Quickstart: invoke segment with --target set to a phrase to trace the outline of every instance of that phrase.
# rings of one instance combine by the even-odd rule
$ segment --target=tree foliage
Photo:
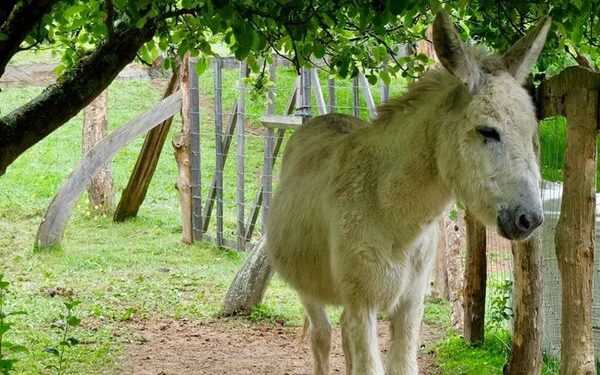
[[[362,69],[371,83],[381,79],[387,82],[395,76],[417,77],[429,61],[425,55],[399,53],[401,48],[409,48],[427,37],[427,29],[434,14],[443,8],[450,13],[465,36],[499,49],[513,42],[532,24],[544,14],[550,14],[554,20],[548,47],[538,66],[538,73],[555,72],[568,65],[577,64],[600,67],[598,0],[563,0],[542,2],[509,0],[449,1],[432,0],[420,1],[376,0],[372,1],[316,0],[233,0],[3,0],[0,5],[0,75],[13,56],[21,50],[51,48],[60,54],[62,62],[59,81],[30,103],[0,118],[0,175],[16,157],[72,117],[106,87],[124,66],[136,57],[149,64],[161,54],[166,56],[166,68],[174,66],[174,59],[188,52],[197,59],[199,72],[205,69],[217,43],[226,45],[238,59],[247,59],[250,67],[259,78],[273,51],[288,57],[297,66],[317,64],[342,77],[355,76]],[[381,69],[385,61],[387,68]]]

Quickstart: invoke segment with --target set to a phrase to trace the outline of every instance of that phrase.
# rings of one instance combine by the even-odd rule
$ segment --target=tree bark
[[[485,302],[487,273],[486,266],[486,228],[467,210],[465,215],[467,238],[467,250],[465,272],[464,301],[464,338],[466,343],[470,345],[479,344],[483,343],[484,337]]]
[[[160,155],[169,132],[173,120],[172,116],[160,125],[148,132],[127,185],[122,194],[114,214],[114,221],[120,222],[136,216],[140,207],[144,200],[149,186],[158,163]],[[179,72],[176,68],[163,97],[166,98],[179,88]]]
[[[537,229],[526,242],[511,242],[514,259],[514,276],[515,280],[514,313],[511,353],[510,357],[504,369],[504,375],[519,375],[524,374],[537,375],[541,373],[542,355],[541,347],[543,318],[542,313],[542,249],[540,233]]]
[[[6,172],[6,168],[21,154],[65,123],[87,105],[107,87],[124,67],[135,58],[137,52],[142,45],[153,38],[156,26],[154,22],[148,21],[144,27],[139,29],[134,26],[130,27],[125,26],[115,29],[115,37],[97,48],[93,53],[81,59],[79,63],[60,78],[57,83],[50,86],[38,96],[23,106],[0,118],[0,176]]]
[[[179,172],[176,184],[180,199],[180,205],[182,221],[183,242],[190,245],[193,241],[193,213],[192,190],[191,154],[190,141],[190,126],[187,114],[189,110],[189,62],[189,58],[187,55],[183,60],[180,73],[181,79],[180,84],[183,95],[182,102],[182,126],[181,131],[174,136],[172,144],[175,150],[175,158],[177,162]]]
[[[560,217],[557,225],[555,239],[558,264],[561,276],[562,288],[561,362],[561,375],[578,374],[596,374],[592,333],[592,280],[594,261],[595,237],[595,197],[596,175],[596,143],[598,120],[598,91],[580,87],[576,79],[571,82],[573,88],[565,96],[565,110],[567,117],[567,140],[565,153],[564,182]]]
[[[82,150],[84,155],[107,135],[108,130],[107,121],[107,91],[105,90],[84,109],[84,121],[82,141]],[[104,165],[104,166],[90,182],[87,189],[88,193],[89,211],[96,215],[107,215],[111,212],[114,200],[114,188],[111,170],[111,160]]]
[[[248,314],[253,307],[261,303],[273,273],[266,254],[266,237],[263,237],[256,246],[253,251],[249,253],[242,267],[237,273],[226,295],[221,313],[222,316],[241,315]]]
[[[448,277],[448,268],[446,252],[447,252],[446,239],[446,226],[444,217],[439,219],[438,226],[439,226],[438,239],[434,272],[431,291],[431,297],[440,298],[445,300],[449,300]]]
[[[461,253],[461,246],[464,230],[464,225],[461,220],[453,221],[445,214],[444,221],[446,229],[444,232],[446,245],[446,255],[448,282],[449,296],[451,304],[451,327],[457,333],[462,333],[464,320],[463,297],[463,277],[464,277]]]

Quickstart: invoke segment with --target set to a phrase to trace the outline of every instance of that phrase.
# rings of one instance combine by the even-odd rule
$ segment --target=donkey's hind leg
[[[325,375],[329,374],[329,359],[331,339],[331,326],[328,319],[324,305],[307,301],[302,299],[303,304],[307,313],[309,320],[309,325],[308,332],[312,354],[313,354],[314,372],[315,375]]]
[[[344,354],[346,369],[346,375],[352,375],[352,353],[354,349],[352,347],[352,338],[349,331],[347,327],[348,321],[347,323],[348,313],[344,308],[340,317],[340,325],[342,329],[341,331],[343,352]]]

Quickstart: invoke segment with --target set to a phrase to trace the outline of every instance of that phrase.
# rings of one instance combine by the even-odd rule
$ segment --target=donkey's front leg
[[[417,354],[419,343],[419,334],[423,311],[423,307],[422,298],[415,298],[414,300],[406,302],[400,305],[390,316],[391,345],[388,357],[386,375],[418,375]]]
[[[360,308],[352,307],[353,308],[345,307],[343,314],[345,318],[341,321],[343,334],[350,342],[344,348],[350,351],[350,358],[346,358],[347,362],[351,361],[352,365],[351,372],[352,375],[383,375],[383,368],[379,353],[377,341],[377,313],[375,309]]]

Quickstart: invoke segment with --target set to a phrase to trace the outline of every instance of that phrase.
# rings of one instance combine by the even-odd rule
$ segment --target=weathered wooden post
[[[467,209],[465,215],[466,226],[467,248],[465,271],[464,298],[464,339],[467,344],[472,345],[483,343],[484,337],[485,303],[487,274],[486,253],[486,229]]]
[[[88,105],[84,111],[84,124],[82,134],[82,150],[84,155],[106,136],[108,132],[107,117],[107,90],[105,90]],[[87,188],[89,205],[89,211],[95,214],[108,215],[113,208],[114,200],[114,187],[111,169],[111,162],[107,162],[103,167],[91,180]]]
[[[543,116],[565,115],[567,120],[567,138],[565,156],[563,193],[560,216],[556,229],[555,241],[558,266],[561,274],[562,294],[561,355],[561,374],[596,374],[593,342],[592,337],[592,282],[594,259],[595,237],[596,142],[598,129],[600,74],[580,67],[572,67],[566,69],[558,75],[543,83],[540,88],[541,110]]]
[[[114,213],[113,220],[119,222],[136,216],[140,207],[144,200],[151,181],[159,160],[161,152],[169,132],[173,118],[172,116],[157,127],[148,132],[145,139],[126,187],[123,191],[120,200]],[[166,98],[179,89],[179,66],[174,72],[166,89],[163,98]]]
[[[542,254],[541,229],[537,229],[526,242],[511,242],[514,262],[514,314],[511,353],[504,370],[504,375],[515,375],[526,374],[537,375],[541,374],[542,356],[541,348],[543,319],[542,308]],[[539,166],[540,157],[539,135],[537,131],[533,141]]]
[[[181,89],[183,94],[182,109],[182,126],[181,131],[174,135],[172,142],[178,167],[178,175],[176,185],[180,199],[180,207],[182,220],[183,238],[183,242],[189,244],[193,243],[192,200],[192,180],[191,161],[190,138],[190,123],[187,115],[189,111],[190,102],[189,93],[189,81],[190,69],[189,58],[187,55],[183,61],[181,69]]]

